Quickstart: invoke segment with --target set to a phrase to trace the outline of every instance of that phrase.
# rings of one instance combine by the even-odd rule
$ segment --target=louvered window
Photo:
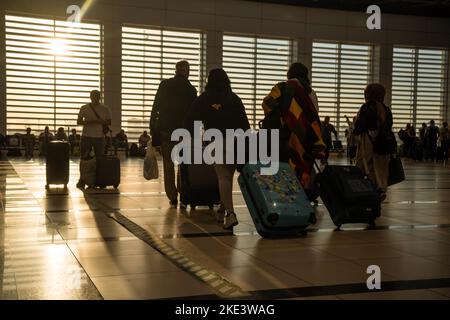
[[[371,45],[328,42],[313,42],[312,59],[312,86],[318,96],[319,108],[319,113],[322,120],[326,116],[330,116],[330,121],[335,127],[343,139],[344,130],[348,127],[345,117],[347,115],[351,120],[356,115],[364,101],[364,90],[366,86],[372,80],[372,49]]]
[[[232,35],[223,35],[223,66],[231,81],[233,91],[241,98],[245,107],[251,126],[256,127],[259,121],[264,117],[261,105],[263,99],[277,82],[286,81],[286,76],[291,59],[291,41],[286,39],[269,38],[252,36]]]
[[[394,118],[394,125],[397,130],[405,127],[408,122],[415,125],[418,130],[423,122],[428,123],[431,119],[435,120],[437,125],[441,123],[444,117],[446,85],[447,81],[446,73],[447,67],[447,55],[446,50],[403,47],[394,47],[393,54],[392,85],[392,107]]]
[[[157,28],[147,28],[122,26],[122,126],[128,135],[128,140],[136,140],[144,130],[148,130],[151,111],[156,93],[161,80],[173,77],[175,73],[175,63],[181,60],[187,60],[190,65],[190,73],[189,80],[199,93],[202,85],[204,51],[204,35],[199,32],[168,30]]]
[[[75,127],[79,108],[89,101],[89,92],[94,89],[100,89],[101,61],[101,28],[99,24],[85,23],[76,24],[58,20],[6,15],[5,20],[6,53],[7,127],[8,134],[19,132],[23,133],[29,125],[34,132],[42,131],[46,125],[53,131],[60,127],[67,129]]]

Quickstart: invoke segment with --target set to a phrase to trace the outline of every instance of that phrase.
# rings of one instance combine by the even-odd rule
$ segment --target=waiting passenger
[[[67,141],[68,139],[67,134],[66,134],[64,129],[63,127],[59,127],[56,134],[55,135],[55,139],[61,141]]]
[[[138,141],[139,149],[143,149],[147,148],[149,141],[150,143],[151,138],[147,131],[144,131],[142,135],[141,134]]]
[[[90,153],[91,149],[94,149],[95,155],[97,157],[103,156],[105,149],[105,134],[108,129],[106,127],[111,125],[111,113],[108,107],[101,103],[101,93],[97,90],[92,90],[90,94],[91,103],[86,104],[81,107],[78,115],[77,124],[83,126],[83,129],[80,144],[80,153],[82,158],[85,158]],[[77,188],[85,188],[85,183],[80,179],[77,184]]]
[[[422,123],[422,126],[420,130],[419,131],[419,137],[422,143],[424,143],[425,137],[425,133],[427,128],[427,124],[426,123]]]
[[[280,138],[280,150],[287,150],[280,155],[280,160],[287,161],[295,171],[302,185],[307,192],[311,185],[311,171],[313,168],[314,159],[323,159],[325,155],[325,144],[322,138],[319,116],[313,102],[308,94],[311,90],[309,82],[304,81],[303,72],[304,66],[300,63],[293,63],[290,67],[287,74],[288,80],[277,84],[273,87],[269,95],[264,98],[262,106],[266,117],[267,118],[274,114],[281,127]]]
[[[71,131],[71,133],[68,138],[69,143],[70,145],[71,155],[75,154],[74,153],[74,148],[76,147],[80,148],[80,144],[81,136],[78,134],[77,133],[75,128],[74,127]]]
[[[171,208],[177,207],[178,201],[178,193],[175,182],[175,168],[171,157],[171,153],[176,143],[171,140],[171,135],[174,130],[183,127],[183,122],[189,107],[191,106],[197,95],[196,90],[188,80],[190,68],[187,61],[183,60],[176,63],[176,73],[174,77],[161,82],[156,94],[151,114],[150,125],[150,130],[152,138],[152,145],[156,147],[159,139],[160,141],[163,160],[164,184],[166,194],[169,199]]]
[[[33,156],[36,139],[34,134],[31,134],[31,128],[28,127],[26,130],[26,134],[22,135],[22,142],[25,149],[25,156],[27,159],[31,159]]]
[[[128,140],[127,135],[126,135],[124,130],[122,128],[119,133],[116,134],[114,141],[114,152],[116,156],[118,148],[124,148],[126,153],[127,158],[129,155],[129,151]]]
[[[359,136],[359,141],[356,160],[356,164],[372,181],[377,186],[380,196],[381,201],[385,201],[388,183],[389,165],[390,155],[395,152],[397,147],[394,134],[392,132],[393,119],[391,110],[384,104],[385,92],[385,88],[380,84],[374,83],[368,85],[364,92],[366,103],[361,106],[355,124],[354,134]]]
[[[443,122],[442,126],[440,130],[440,134],[441,147],[443,151],[443,160],[447,160],[449,157],[450,139],[450,135],[447,122]]]
[[[404,141],[404,155],[408,157],[409,157],[413,154],[411,153],[412,147],[416,139],[416,134],[414,126],[413,126],[409,123],[408,123],[405,128],[405,133],[403,143]]]
[[[186,118],[186,127],[192,128],[194,121],[202,121],[205,130],[212,129],[219,129],[224,137],[227,129],[243,129],[244,131],[250,128],[249,122],[245,112],[245,108],[240,98],[232,91],[230,81],[225,71],[219,68],[211,70],[208,77],[208,81],[204,91],[194,102]],[[238,222],[234,209],[232,195],[232,188],[233,178],[236,168],[236,164],[214,164],[215,169],[219,183],[219,188],[221,203],[220,209],[216,212],[216,220],[223,223],[223,229],[232,229]],[[224,143],[224,159],[226,159],[226,149]]]
[[[424,143],[425,151],[425,160],[435,160],[436,156],[437,143],[439,136],[439,127],[435,126],[435,124],[434,120],[430,120],[430,125],[426,128],[424,136],[425,145]]]
[[[324,142],[326,145],[325,158],[323,159],[323,163],[327,163],[327,161],[329,157],[329,153],[333,145],[332,142],[332,132],[334,135],[336,140],[338,140],[338,136],[334,126],[330,123],[330,118],[329,116],[325,116],[324,121],[321,126],[322,138]]]
[[[44,130],[39,136],[40,150],[40,154],[41,156],[45,156],[47,151],[47,144],[54,139],[54,137],[52,133],[50,131],[48,126],[46,126]]]

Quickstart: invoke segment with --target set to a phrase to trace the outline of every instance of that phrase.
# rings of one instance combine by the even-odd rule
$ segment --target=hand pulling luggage
[[[116,190],[120,183],[120,161],[117,156],[109,155],[98,157],[96,159],[96,180],[95,185],[101,188],[105,188],[107,186],[113,186]]]
[[[69,179],[69,168],[70,146],[68,142],[64,141],[50,141],[47,146],[46,163],[46,189],[48,189],[50,184],[63,184],[66,189]]]
[[[259,164],[248,164],[244,166],[241,173],[238,178],[238,182],[253,221],[258,232],[263,237],[278,237],[295,236],[301,234],[306,234],[306,228],[311,224],[316,222],[315,212],[301,186],[294,172],[287,163],[280,163],[279,172],[274,175],[261,175],[260,170],[262,166]]]
[[[180,202],[185,205],[190,205],[194,210],[196,206],[203,205],[207,205],[212,209],[214,205],[220,203],[220,197],[217,176],[213,165],[201,164],[180,164],[177,185],[177,187],[180,194]]]
[[[320,195],[323,202],[329,212],[334,224],[340,229],[341,225],[347,223],[367,223],[374,227],[376,218],[380,216],[381,206],[379,194],[375,187],[368,177],[356,166],[349,166],[327,165],[320,175],[319,184]]]

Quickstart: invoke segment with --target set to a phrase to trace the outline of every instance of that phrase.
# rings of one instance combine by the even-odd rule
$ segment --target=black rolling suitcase
[[[46,188],[48,189],[50,184],[62,184],[66,189],[69,179],[69,168],[70,146],[68,142],[64,141],[52,141],[47,144],[46,165]]]
[[[374,227],[376,218],[380,216],[381,206],[379,194],[372,182],[363,173],[357,166],[347,166],[327,165],[320,175],[319,184],[320,195],[323,202],[329,212],[334,224],[340,229],[341,225],[347,223],[367,223]]]
[[[220,196],[217,176],[213,165],[201,164],[180,164],[179,168],[178,183],[178,190],[180,194],[180,202],[185,205],[190,205],[194,210],[196,206],[204,205],[208,206],[212,209],[214,205],[220,203]]]
[[[120,161],[118,157],[113,155],[107,155],[101,156],[96,158],[96,177],[95,186],[102,188],[109,186],[113,186],[116,190],[120,183],[120,172],[121,174],[120,165]]]

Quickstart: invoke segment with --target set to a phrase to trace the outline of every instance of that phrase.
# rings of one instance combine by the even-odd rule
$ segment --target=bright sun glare
[[[66,51],[66,46],[65,42],[61,39],[54,39],[52,40],[51,41],[51,47],[55,55],[63,55]]]

